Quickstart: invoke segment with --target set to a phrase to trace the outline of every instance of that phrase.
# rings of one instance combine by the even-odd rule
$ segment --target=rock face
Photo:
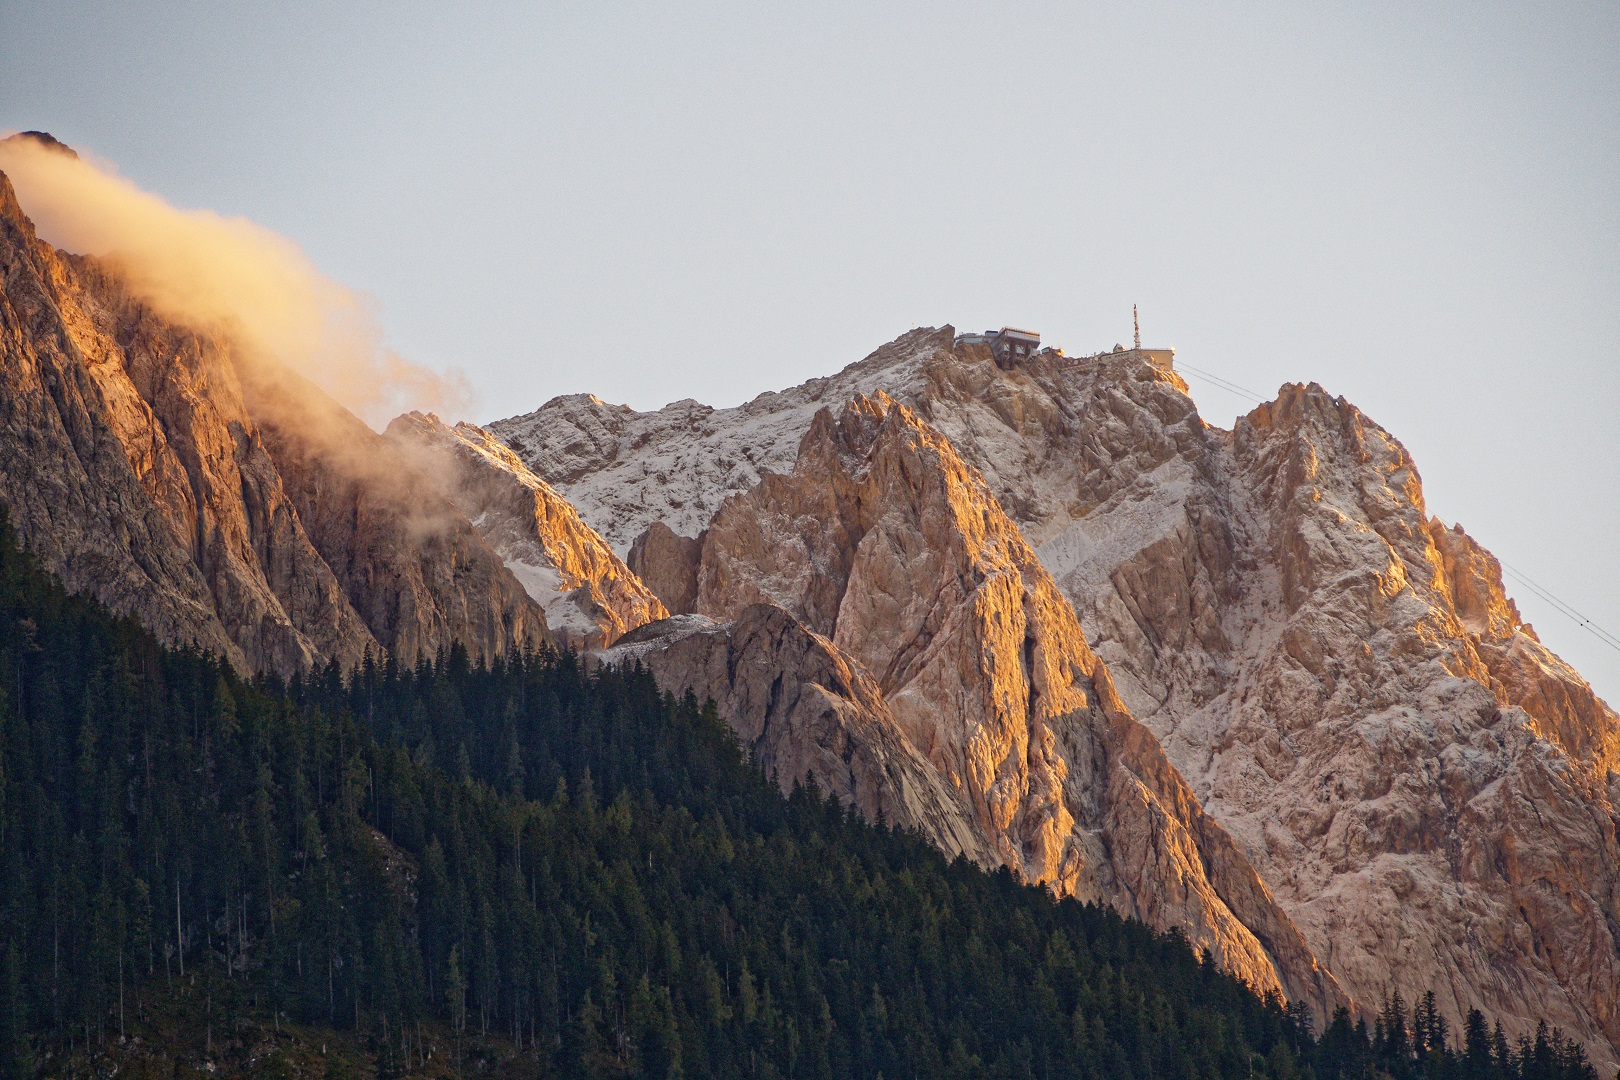
[[[790,475],[766,475],[752,491],[726,499],[702,539],[695,609],[729,628],[682,637],[650,664],[667,679],[711,693],[752,743],[774,731],[761,756],[767,763],[823,758],[829,730],[877,761],[905,761],[911,769],[888,772],[864,763],[852,781],[834,780],[875,818],[882,802],[908,804],[889,819],[918,824],[946,850],[1012,868],[1025,880],[1046,883],[1061,895],[1109,903],[1164,930],[1173,926],[1253,985],[1304,999],[1322,1013],[1344,999],[1228,837],[1204,812],[1149,733],[1132,719],[1085,640],[1071,607],[978,475],[908,410],[881,395],[854,398],[836,419],[827,409],[816,414]],[[828,655],[844,656],[830,700],[854,702],[864,725],[845,718],[818,692],[811,722],[794,727],[769,717],[806,682],[823,687]],[[923,812],[908,805],[917,790],[946,793],[953,810],[938,823],[934,796]],[[798,645],[761,647],[762,622]],[[789,653],[787,687],[770,680],[782,653]],[[804,673],[805,652],[814,651],[819,670]],[[788,615],[804,629],[781,627]],[[884,795],[888,780],[907,779]]]
[[[989,474],[1086,625],[1133,712],[1152,728],[1211,813],[1232,832],[1321,958],[1360,1003],[1374,1004],[1392,988],[1409,998],[1435,988],[1453,1023],[1474,1006],[1518,1036],[1545,1019],[1584,1040],[1601,1069],[1616,1059],[1620,876],[1615,841],[1617,719],[1580,677],[1539,644],[1505,596],[1497,563],[1463,534],[1427,517],[1416,466],[1395,438],[1319,386],[1287,386],[1228,433],[1204,426],[1177,377],[1137,362],[1064,363],[1050,356],[1011,373],[943,352],[921,394],[931,418]]]
[[[1265,629],[1237,638],[1225,673],[1195,690],[1171,672],[1153,680],[1165,695],[1162,726],[1206,767],[1211,794],[1247,836],[1310,936],[1347,954],[1334,967],[1364,996],[1387,984],[1409,993],[1428,982],[1450,992],[1456,1012],[1476,1005],[1523,1032],[1543,1017],[1586,1040],[1601,1069],[1612,1068],[1620,1035],[1620,855],[1615,844],[1616,796],[1620,794],[1620,725],[1579,676],[1541,646],[1504,595],[1498,564],[1463,534],[1427,517],[1415,466],[1399,443],[1348,404],[1313,385],[1284,387],[1277,400],[1242,419],[1229,443],[1233,490],[1250,503],[1253,532],[1233,532],[1239,547],[1257,551],[1278,571],[1269,589],[1255,588],[1225,606]]]
[[[563,644],[586,649],[601,649],[630,630],[669,615],[663,604],[625,565],[561,497],[486,430],[464,422],[450,427],[431,414],[411,413],[394,419],[386,433],[387,439],[415,461],[472,524],[543,609],[552,634]]]
[[[661,521],[655,521],[640,534],[631,546],[627,559],[628,566],[673,614],[686,614],[695,610],[702,537],[692,538],[677,535]]]
[[[635,630],[599,656],[606,663],[642,662],[669,691],[714,700],[754,758],[785,792],[812,779],[820,789],[859,809],[867,819],[916,829],[951,856],[962,855],[982,863],[994,863],[994,851],[974,825],[963,802],[900,731],[877,685],[840,649],[773,604],[751,604],[726,623],[695,615],[679,616]]]
[[[717,498],[752,491],[764,471],[787,472],[823,401],[883,389],[940,432],[985,481],[1073,606],[1126,705],[1155,735],[1208,813],[1228,831],[1324,964],[1364,1008],[1398,988],[1409,1000],[1432,987],[1453,1026],[1473,1006],[1517,1036],[1544,1018],[1583,1040],[1601,1070],[1616,1062],[1620,884],[1615,838],[1620,724],[1578,675],[1541,646],[1505,596],[1497,563],[1464,534],[1427,517],[1416,468],[1398,442],[1353,407],[1315,386],[1288,386],[1228,432],[1206,426],[1175,373],[1121,358],[1074,361],[1047,352],[1004,371],[979,347],[954,348],[949,328],[913,331],[837,375],[720,411],[685,402],[646,414],[584,398],[558,398],[530,415],[491,425],[613,542],[625,545],[660,520],[688,539],[709,527]],[[828,606],[812,589],[801,602],[812,627]],[[731,595],[722,559],[714,571],[709,596]],[[768,591],[795,585],[785,570],[771,566]]]
[[[65,255],[39,241],[4,176],[0,175],[0,449],[0,498],[24,542],[70,590],[90,592],[116,611],[138,617],[168,643],[190,643],[214,651],[242,670],[291,673],[333,661],[345,665],[388,652],[409,663],[458,639],[477,657],[549,641],[541,613],[465,520],[445,500],[411,498],[412,467],[357,419],[296,382],[245,384],[230,341],[192,333],[157,317],[92,260]]]

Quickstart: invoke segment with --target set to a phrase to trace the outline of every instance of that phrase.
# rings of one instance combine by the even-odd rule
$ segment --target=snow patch
[[[506,558],[505,563],[531,598],[539,604],[544,612],[548,626],[553,632],[573,637],[583,637],[600,630],[597,621],[577,595],[579,590],[566,590],[563,586],[563,575],[553,566],[536,564],[513,558]]]
[[[921,394],[920,377],[925,360],[939,349],[939,334],[917,330],[835,375],[780,392],[767,392],[738,407],[718,410],[687,398],[645,414],[582,394],[555,398],[533,412],[488,425],[535,472],[562,494],[622,559],[644,528],[660,520],[681,536],[694,537],[704,529],[724,498],[753,488],[765,472],[790,472],[801,440],[819,408],[839,408],[851,397],[883,390],[903,400]]]
[[[653,652],[665,649],[675,642],[693,635],[722,629],[727,625],[704,615],[684,614],[649,624],[626,636],[636,639],[601,650],[594,655],[604,663],[610,665],[629,664]]]

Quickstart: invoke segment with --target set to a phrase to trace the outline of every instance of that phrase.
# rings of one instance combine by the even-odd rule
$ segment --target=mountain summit
[[[29,130],[19,132],[0,142],[10,141],[12,139],[22,139],[31,140],[47,147],[77,158],[79,154],[69,146],[47,132],[36,130]]]

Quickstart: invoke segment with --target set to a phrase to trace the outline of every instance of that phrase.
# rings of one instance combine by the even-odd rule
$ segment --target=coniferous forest
[[[752,767],[712,707],[666,695],[643,670],[586,670],[572,654],[531,655],[482,670],[458,651],[410,670],[374,665],[295,682],[245,681],[208,656],[162,648],[140,627],[63,592],[0,532],[0,1079],[47,1075],[141,1075],[444,1075],[722,1077],[1365,1077],[1554,1080],[1594,1076],[1579,1048],[1553,1031],[1513,1043],[1473,1013],[1463,1032],[1449,1032],[1431,995],[1414,1004],[1392,998],[1370,1025],[1341,1013],[1318,1039],[1302,1011],[1259,997],[1194,954],[1182,939],[943,857],[918,837],[865,824],[808,790],[785,798]],[[234,1064],[223,1048],[249,1024],[262,1033],[325,1032],[357,1052],[315,1071],[276,1050]],[[190,1025],[183,1045],[151,1019],[166,1009]]]

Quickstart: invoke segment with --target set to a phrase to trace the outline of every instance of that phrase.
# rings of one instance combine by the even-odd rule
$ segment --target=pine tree
[[[21,961],[15,943],[7,943],[0,957],[0,1080],[30,1080],[34,1074],[32,1055],[28,1040],[28,1011],[21,978]]]

